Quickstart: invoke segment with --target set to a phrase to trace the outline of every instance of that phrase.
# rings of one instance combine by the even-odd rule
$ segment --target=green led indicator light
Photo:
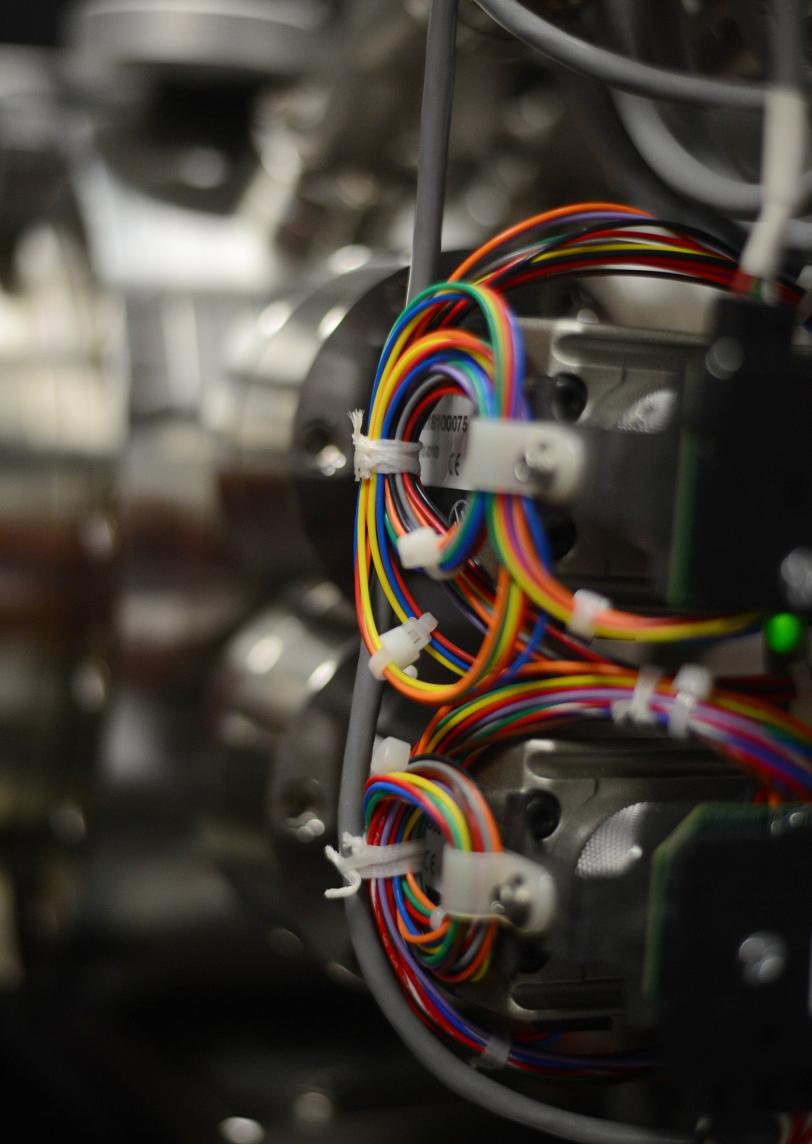
[[[774,653],[781,655],[787,655],[797,650],[806,636],[807,627],[804,621],[794,614],[785,612],[775,614],[768,618],[764,626],[764,634],[768,648]]]

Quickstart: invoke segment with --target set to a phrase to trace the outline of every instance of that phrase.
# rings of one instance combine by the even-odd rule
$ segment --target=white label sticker
[[[462,464],[469,427],[474,408],[473,403],[466,398],[454,396],[441,399],[432,412],[420,436],[423,447],[420,454],[421,480],[424,485],[463,489],[467,487],[461,476]]]

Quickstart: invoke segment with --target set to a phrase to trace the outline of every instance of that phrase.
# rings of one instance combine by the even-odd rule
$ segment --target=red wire
[[[422,412],[428,407],[438,402],[442,397],[456,395],[467,396],[460,386],[452,383],[441,387],[425,396],[412,411],[404,430],[404,440],[411,441],[415,425]]]

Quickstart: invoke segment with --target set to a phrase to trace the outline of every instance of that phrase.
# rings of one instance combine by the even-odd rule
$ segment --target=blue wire
[[[530,637],[524,649],[506,670],[500,679],[500,684],[509,682],[527,662],[528,663],[541,644],[546,630],[548,619],[546,613],[540,612]]]
[[[549,544],[541,515],[537,503],[530,498],[522,496],[521,501],[535,546],[545,568],[550,569],[553,563]]]

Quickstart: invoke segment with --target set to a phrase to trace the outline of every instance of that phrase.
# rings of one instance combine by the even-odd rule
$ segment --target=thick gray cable
[[[616,90],[613,94],[615,105],[625,129],[648,166],[665,182],[680,194],[712,208],[737,217],[748,218],[759,214],[763,198],[761,185],[724,174],[700,160],[676,138],[657,105],[648,100]],[[804,201],[812,205],[812,171],[806,171],[803,182]]]
[[[762,85],[727,81],[659,68],[588,42],[567,32],[527,9],[519,0],[475,0],[480,8],[510,33],[547,57],[572,70],[600,80],[615,88],[652,98],[699,105],[715,105],[746,110],[759,110],[764,106],[765,89]]]
[[[455,50],[458,0],[433,0],[428,21],[424,82],[421,113],[417,184],[411,267],[407,291],[407,303],[436,279],[439,268],[449,140],[455,71]],[[363,643],[359,652],[344,756],[338,808],[339,838],[343,833],[342,822],[354,821],[356,833],[362,833],[360,814],[364,780],[369,771],[383,687],[368,670],[368,653]],[[381,588],[376,593],[375,605],[378,622],[383,625],[390,612]],[[352,774],[361,781],[348,782]]]
[[[771,82],[776,85],[783,85],[797,89],[803,89],[806,81],[805,74],[806,69],[803,30],[803,5],[801,0],[773,0],[765,6],[765,16],[771,26],[767,30],[767,40],[769,47],[769,71]]]
[[[417,183],[411,266],[407,289],[407,303],[435,280],[439,269],[449,140],[453,99],[458,0],[433,0],[428,22],[419,144]],[[368,670],[369,655],[362,642],[356,671],[342,773],[347,774],[351,763],[358,760],[367,774],[372,753],[381,699],[382,686]],[[339,821],[360,806],[361,790],[345,796],[343,780],[339,797]],[[384,593],[378,588],[375,603],[378,622],[383,624],[390,613]],[[356,805],[346,806],[348,799]]]
[[[431,7],[427,35],[423,93],[421,109],[417,183],[411,264],[407,289],[407,304],[436,279],[440,254],[455,70],[455,50],[458,0],[434,0]]]
[[[764,204],[762,186],[724,173],[704,162],[682,144],[674,134],[660,107],[648,100],[620,91],[613,91],[613,96],[616,109],[626,131],[642,158],[653,172],[680,195],[726,214],[743,219],[756,217]],[[805,65],[802,47],[800,5],[797,0],[776,0],[765,12],[770,24],[768,39],[770,50],[769,70],[774,84],[801,87],[805,84]],[[788,225],[787,234],[789,244],[798,249],[812,249],[812,223],[797,218]],[[607,5],[615,26],[623,36],[625,50],[631,50],[630,31],[625,16],[625,7],[616,0]],[[804,208],[812,207],[812,169],[803,176],[801,191]]]

